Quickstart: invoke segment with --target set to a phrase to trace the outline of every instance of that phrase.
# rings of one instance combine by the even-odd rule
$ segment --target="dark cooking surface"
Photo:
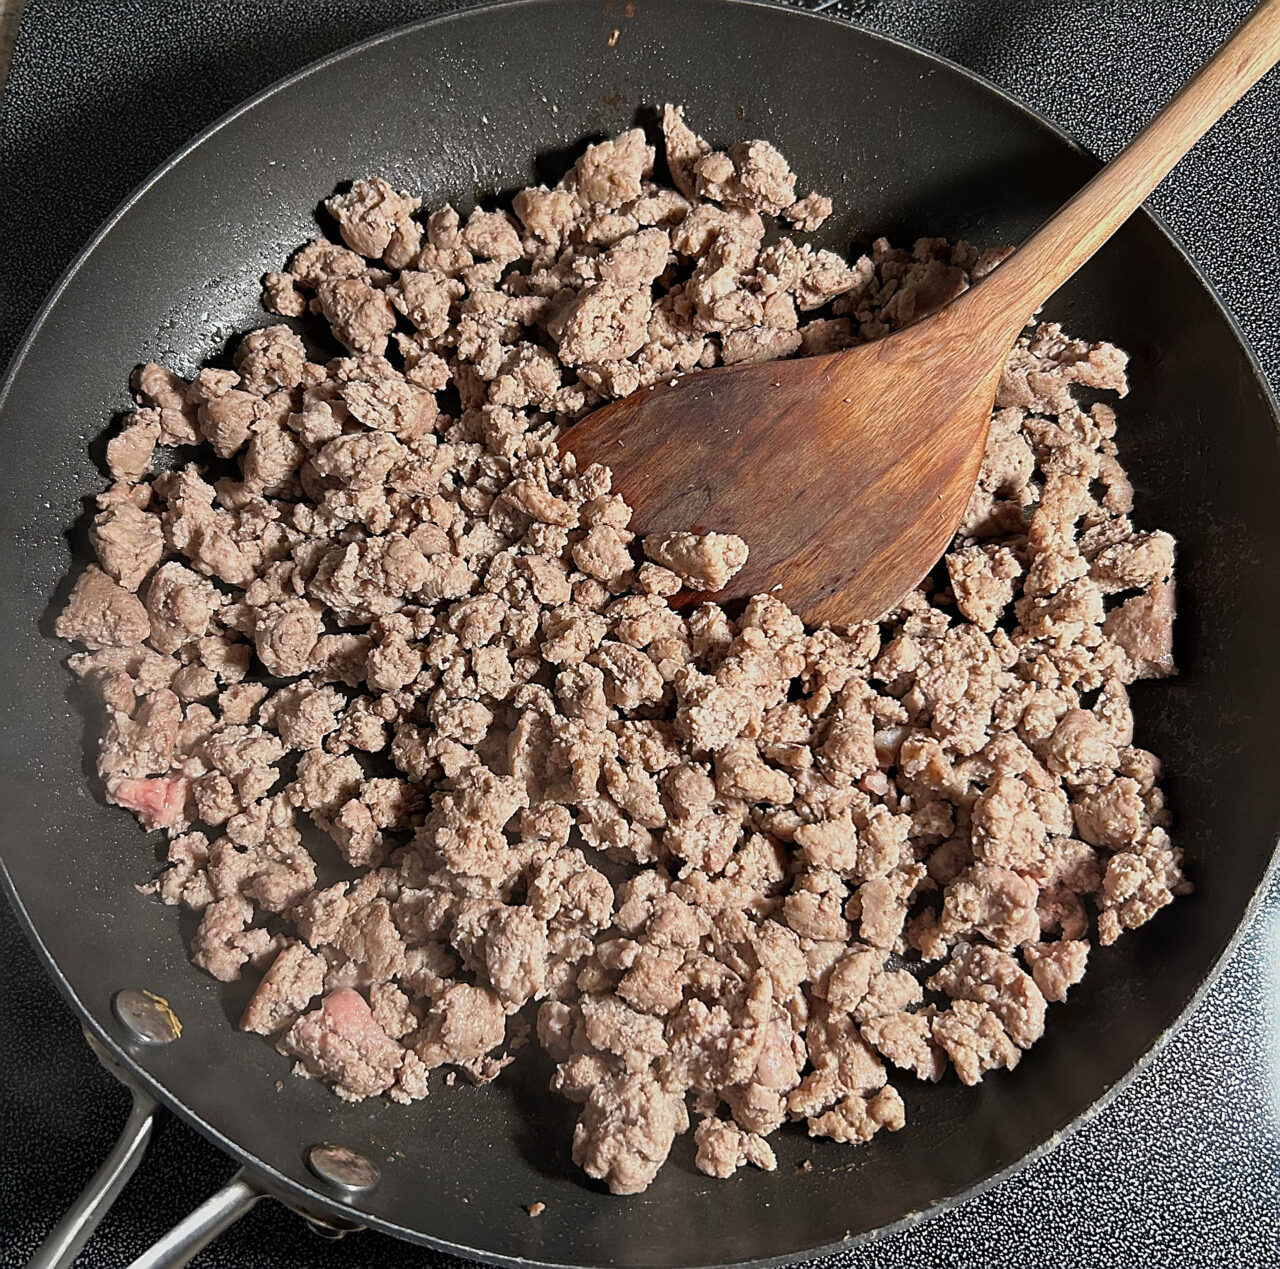
[[[842,1264],[1107,1262],[1271,1264],[1278,1222],[1276,1123],[1268,1102],[1273,1073],[1262,1055],[1276,1051],[1262,1016],[1274,1012],[1275,902],[1265,909],[1227,974],[1179,1040],[1097,1123],[1020,1177],[920,1231],[838,1259]],[[276,3],[271,10],[291,36],[285,54],[272,39],[249,38],[250,10],[231,5],[176,6],[63,6],[32,0],[0,129],[4,236],[0,249],[0,361],[54,275],[111,205],[157,160],[223,108],[288,68],[377,28],[434,9],[425,5],[365,4],[357,21],[340,5]],[[951,5],[947,17],[911,19],[905,2],[870,6],[867,21],[950,54],[1012,88],[1104,153],[1115,144],[1089,115],[1106,109],[1119,137],[1207,51],[1229,22],[1189,5],[1161,5],[1158,19],[1178,40],[1144,35],[1140,57],[1126,51],[1118,29],[1084,36],[1085,18],[1048,17],[1048,9],[1002,3]],[[123,1113],[123,1097],[76,1044],[76,1029],[5,915],[0,950],[7,967],[0,1046],[5,1094],[0,1099],[0,1265],[19,1264],[105,1150],[110,1129]],[[1156,200],[1239,315],[1274,375],[1277,359],[1275,226],[1278,93],[1268,84],[1179,172],[1169,193]],[[211,1149],[172,1121],[85,1264],[120,1265],[231,1170]],[[310,1238],[285,1213],[261,1211],[201,1261],[207,1265],[371,1265],[386,1256],[426,1264],[429,1257],[367,1235],[332,1250]],[[39,162],[62,193],[35,213],[11,206],[14,193],[28,188]],[[1118,98],[1135,65],[1160,88]],[[1003,13],[1032,26],[996,40]],[[15,253],[34,249],[48,255],[20,268]],[[1261,248],[1248,245],[1254,226],[1264,226]],[[121,114],[136,122],[133,133],[121,129]],[[54,1098],[49,1082],[73,1086]],[[1274,170],[1261,177],[1264,155]]]

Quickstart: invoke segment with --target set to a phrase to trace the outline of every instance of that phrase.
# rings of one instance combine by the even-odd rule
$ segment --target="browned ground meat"
[[[264,281],[264,302],[282,317],[324,317],[348,355],[313,363],[292,326],[250,332],[228,368],[206,368],[190,383],[154,364],[135,375],[139,405],[108,445],[110,475],[90,536],[99,560],[78,577],[56,631],[87,648],[70,661],[107,707],[99,764],[107,797],[170,835],[168,866],[146,890],[201,913],[192,958],[220,980],[262,975],[241,1021],[345,1097],[421,1098],[438,1066],[482,1083],[499,1075],[533,1018],[560,1093],[583,1106],[572,1157],[619,1194],[644,1189],[694,1115],[698,1167],[714,1176],[776,1164],[766,1137],[787,1119],[841,1142],[862,1142],[905,1121],[890,1067],[929,1081],[1014,1067],[1084,970],[1093,940],[1106,945],[1187,890],[1153,755],[1134,747],[1128,684],[1172,673],[1173,540],[1135,527],[1109,404],[1081,405],[1075,388],[1125,395],[1125,354],[1042,325],[1020,338],[1003,377],[982,471],[953,548],[932,578],[875,623],[812,630],[767,594],[733,618],[711,603],[683,616],[666,603],[683,586],[715,591],[745,564],[750,544],[730,535],[673,532],[636,542],[608,471],[558,457],[555,435],[603,400],[710,365],[826,351],[884,335],[955,296],[1003,256],[931,238],[850,261],[784,236],[764,248],[766,215],[810,231],[832,211],[763,140],[714,151],[668,106],[663,123],[673,190],[652,181],[655,149],[638,129],[589,148],[558,187],[523,190],[508,210],[419,214],[419,200],[375,177],[325,202],[344,245],[317,239]],[[238,464],[238,478],[210,476],[210,452]]]

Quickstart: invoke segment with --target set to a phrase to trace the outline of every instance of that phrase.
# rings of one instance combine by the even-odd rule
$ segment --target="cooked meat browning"
[[[667,106],[663,131],[674,189],[654,182],[655,149],[638,129],[588,148],[558,187],[522,190],[508,210],[419,214],[419,200],[375,178],[326,201],[343,245],[317,238],[264,282],[264,303],[285,318],[323,318],[347,354],[319,364],[284,323],[250,332],[229,368],[205,368],[190,383],[154,364],[135,375],[139,406],[107,446],[111,477],[90,534],[99,561],[78,577],[56,632],[85,646],[70,666],[99,691],[107,714],[98,764],[108,798],[170,836],[168,867],[144,890],[201,913],[192,959],[220,980],[261,975],[242,1021],[344,1097],[422,1098],[437,1066],[483,1083],[498,1076],[533,1019],[560,1093],[582,1106],[572,1157],[619,1194],[647,1187],[692,1116],[699,1169],[722,1178],[744,1164],[775,1168],[768,1135],[788,1119],[844,1143],[903,1126],[893,1067],[927,1081],[1014,1067],[1083,972],[1093,941],[1105,946],[1187,890],[1152,754],[1134,747],[1128,684],[1172,673],[1173,540],[1132,525],[1133,492],[1117,459],[1115,411],[1075,393],[1125,395],[1125,354],[1042,325],[1020,338],[1002,380],[982,471],[954,545],[933,577],[877,622],[813,630],[767,593],[733,616],[708,603],[684,616],[667,605],[682,586],[714,591],[743,567],[751,544],[731,535],[672,532],[637,541],[607,471],[558,456],[556,434],[603,401],[702,367],[829,351],[879,337],[948,301],[1003,256],[932,238],[851,261],[783,235],[764,247],[767,215],[809,232],[832,211],[764,140],[715,151]]]

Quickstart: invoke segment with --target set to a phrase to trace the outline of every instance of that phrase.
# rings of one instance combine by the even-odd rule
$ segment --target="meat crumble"
[[[952,548],[932,577],[876,622],[811,629],[773,596],[757,595],[734,617],[710,601],[684,615],[666,603],[683,586],[714,592],[743,567],[751,544],[731,534],[679,532],[637,538],[607,470],[558,455],[556,436],[602,402],[706,367],[833,351],[898,329],[956,296],[1007,254],[931,238],[854,259],[767,230],[815,231],[832,211],[762,139],[715,151],[668,105],[661,125],[671,186],[655,178],[656,148],[638,128],[587,148],[561,182],[520,191],[506,210],[433,209],[375,177],[327,200],[339,242],[316,238],[263,283],[268,310],[327,327],[343,354],[314,361],[293,323],[252,330],[227,368],[207,367],[189,382],[153,363],[135,374],[137,405],[106,446],[111,478],[90,531],[95,553],[55,625],[106,712],[98,765],[107,798],[168,835],[168,866],[142,890],[201,914],[191,958],[219,980],[257,979],[242,1022],[344,1098],[423,1098],[438,1067],[481,1084],[498,1076],[530,1031],[555,1064],[554,1089],[580,1106],[573,1160],[616,1193],[643,1191],[692,1125],[698,1168],[712,1176],[777,1165],[768,1136],[788,1120],[840,1142],[864,1142],[905,1122],[895,1078],[973,1082],[1015,1065],[1085,970],[1088,957],[1189,890],[1159,785],[1160,760],[1134,745],[1128,685],[1172,673],[1173,539],[1133,524],[1134,493],[1117,458],[1115,399],[1126,395],[1126,354],[1043,323],[1021,336],[1004,369],[981,473]]]

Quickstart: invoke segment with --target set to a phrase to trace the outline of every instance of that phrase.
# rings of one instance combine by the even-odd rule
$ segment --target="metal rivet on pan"
[[[306,1164],[316,1176],[344,1194],[353,1195],[368,1192],[377,1186],[381,1178],[381,1172],[377,1165],[365,1156],[350,1148],[339,1144],[324,1142],[311,1146],[306,1153]]]
[[[182,1031],[182,1024],[166,999],[149,991],[126,989],[117,992],[112,1001],[113,1010],[117,1018],[136,1040],[149,1045],[166,1045],[179,1038]]]
[[[299,1210],[299,1214],[312,1233],[327,1240],[335,1241],[345,1237],[348,1233],[361,1231],[364,1227],[351,1221],[341,1221],[337,1218],[318,1215]]]

